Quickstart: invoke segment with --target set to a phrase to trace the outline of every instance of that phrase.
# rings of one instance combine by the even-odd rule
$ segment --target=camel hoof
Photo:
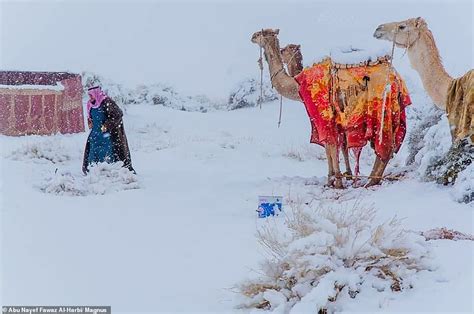
[[[352,187],[354,188],[358,188],[362,186],[361,182],[359,181],[361,180],[357,178],[353,178]]]
[[[344,187],[341,179],[336,179],[336,181],[334,183],[334,188],[339,189],[344,189]]]
[[[348,171],[344,172],[343,176],[348,180],[353,180],[354,178],[354,177],[351,171]]]
[[[379,185],[381,184],[381,180],[371,180],[363,187],[368,188],[374,186]]]
[[[328,175],[327,185],[328,187],[332,187],[333,186],[336,179],[335,179],[334,175]]]

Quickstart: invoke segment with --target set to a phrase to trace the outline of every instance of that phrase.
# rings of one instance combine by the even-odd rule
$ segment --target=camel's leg
[[[346,170],[345,175],[349,176],[350,178],[352,177],[352,173],[350,165],[349,153],[348,151],[346,138],[344,144],[343,149],[343,153],[345,165]]]
[[[383,161],[378,157],[376,157],[372,171],[370,175],[370,177],[371,177],[369,181],[365,186],[366,187],[374,186],[375,185],[379,185],[382,179],[383,174],[387,165],[389,160],[385,161]]]
[[[338,156],[338,152],[336,144],[327,144],[326,147],[328,148],[331,159],[333,172],[334,174],[334,187],[338,189],[342,189],[343,188],[342,179],[342,175],[339,166]]]
[[[334,171],[333,166],[331,153],[328,145],[326,145],[325,147],[326,157],[327,155],[328,169],[328,180],[327,184],[328,186],[332,186],[334,182]]]

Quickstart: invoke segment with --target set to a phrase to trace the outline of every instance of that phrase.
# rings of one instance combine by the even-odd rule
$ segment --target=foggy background
[[[0,5],[1,17],[0,66],[2,70],[71,71],[93,71],[117,82],[131,85],[157,83],[168,83],[181,91],[192,94],[205,94],[212,97],[225,97],[237,82],[250,77],[258,77],[259,73],[256,61],[259,55],[258,47],[250,42],[251,34],[262,28],[280,28],[280,40],[281,46],[291,43],[301,44],[305,65],[310,64],[313,59],[325,54],[333,47],[352,44],[360,48],[391,47],[389,42],[378,41],[371,36],[378,24],[420,16],[424,17],[433,32],[446,68],[451,75],[458,76],[473,67],[473,1],[330,1],[219,1],[167,1],[1,1]],[[400,72],[410,71],[407,57],[401,58],[403,51],[397,48],[395,63]]]

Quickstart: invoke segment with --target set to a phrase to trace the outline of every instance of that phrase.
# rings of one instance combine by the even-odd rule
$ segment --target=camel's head
[[[263,47],[264,44],[266,40],[268,40],[270,38],[277,38],[277,37],[279,33],[279,29],[264,29],[253,34],[251,40],[252,42],[257,44],[262,47]]]
[[[298,55],[301,55],[300,45],[292,44],[288,44],[287,46],[281,49],[281,53],[283,61],[283,62],[287,64]]]
[[[395,41],[396,46],[402,48],[407,48],[413,45],[415,41],[419,38],[421,32],[426,30],[427,26],[426,22],[420,17],[416,18],[412,18],[404,21],[388,23],[379,25],[375,31],[373,36],[378,39],[386,40],[391,41]]]

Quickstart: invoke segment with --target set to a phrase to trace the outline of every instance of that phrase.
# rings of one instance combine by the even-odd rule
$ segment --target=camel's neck
[[[449,86],[453,79],[448,74],[443,67],[439,53],[431,33],[431,31],[427,30],[420,34],[420,37],[412,46],[408,48],[408,55],[411,65],[419,74],[425,89],[437,107],[444,109],[446,108],[447,91]]]
[[[286,98],[294,100],[301,101],[298,91],[298,84],[293,77],[289,76],[286,72],[282,60],[278,39],[275,37],[267,37],[263,45],[265,56],[269,66],[270,76],[272,80],[272,84],[279,94]]]

